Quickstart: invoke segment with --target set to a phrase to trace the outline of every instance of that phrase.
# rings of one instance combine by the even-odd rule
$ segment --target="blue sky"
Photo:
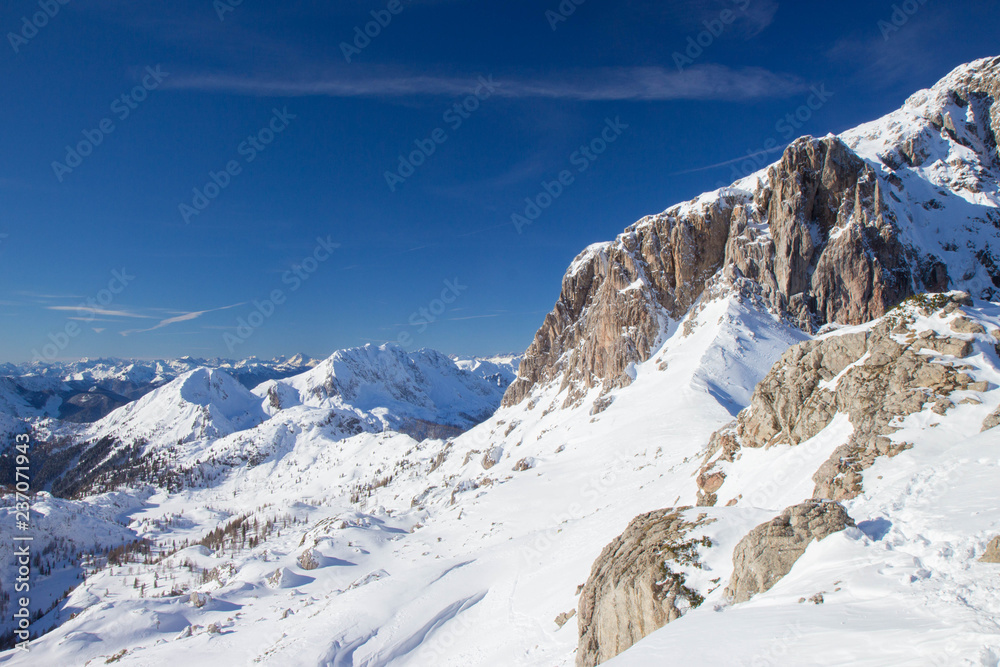
[[[746,154],[784,145],[789,135],[836,133],[888,112],[962,62],[1000,53],[1000,23],[993,1],[796,3],[763,0],[565,1],[515,1],[417,0],[265,3],[258,0],[210,0],[140,3],[117,0],[9,0],[0,15],[0,82],[0,360],[23,361],[34,358],[325,355],[338,348],[389,341],[465,355],[523,350],[554,303],[566,265],[589,243],[611,239],[631,222],[746,174]],[[546,206],[533,211],[526,198]]]

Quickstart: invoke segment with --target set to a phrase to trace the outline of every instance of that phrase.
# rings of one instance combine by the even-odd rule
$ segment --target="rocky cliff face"
[[[526,353],[517,379],[506,392],[503,405],[516,405],[540,386],[557,383],[570,405],[595,385],[609,389],[631,383],[630,364],[647,360],[657,349],[668,321],[679,321],[711,285],[755,295],[763,306],[811,332],[826,323],[859,324],[880,316],[913,293],[962,289],[990,299],[1000,285],[1000,212],[1000,156],[996,147],[1000,129],[1000,58],[985,59],[957,69],[931,89],[912,96],[901,110],[837,137],[803,138],[789,146],[778,163],[744,180],[636,223],[611,243],[592,246],[575,259],[563,281],[561,295]]]
[[[951,396],[957,391],[987,391],[989,383],[972,379],[963,360],[981,350],[990,351],[997,341],[979,324],[967,318],[961,307],[973,305],[967,293],[912,297],[868,330],[828,336],[791,347],[756,388],[749,407],[740,413],[735,423],[714,435],[698,480],[701,504],[713,505],[726,477],[725,466],[738,458],[744,448],[758,449],[779,444],[798,445],[825,430],[838,413],[847,415],[854,428],[852,434],[813,475],[815,498],[835,500],[851,499],[861,492],[862,473],[880,456],[894,456],[910,446],[891,439],[898,420],[930,406],[940,414],[955,406]]]

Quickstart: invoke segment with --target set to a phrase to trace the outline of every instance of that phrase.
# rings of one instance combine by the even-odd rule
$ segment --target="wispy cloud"
[[[63,294],[57,294],[39,293],[27,291],[19,291],[15,293],[29,298],[51,300],[64,300],[83,299],[83,295]]]
[[[735,69],[719,65],[699,65],[680,71],[658,67],[623,67],[574,70],[531,77],[495,75],[496,95],[516,99],[528,98],[597,101],[741,100],[771,97],[785,97],[801,91],[806,86],[796,77],[756,67]],[[164,84],[175,89],[275,97],[323,96],[345,98],[368,97],[393,98],[421,96],[456,96],[469,94],[478,84],[476,75],[464,76],[406,73],[384,68],[355,69],[348,71],[342,69],[309,76],[218,74],[176,74]]]
[[[66,318],[69,320],[84,321],[89,323],[96,322],[119,322],[121,321],[116,319],[100,318],[91,316],[83,317],[77,317],[71,316]],[[139,317],[137,314],[135,317]]]
[[[673,0],[667,4],[657,0],[648,0],[646,9],[649,14],[657,14],[669,20],[672,24],[684,26],[688,30],[704,30],[704,21],[716,20],[723,11],[730,12],[733,17],[733,25],[730,29],[746,39],[751,39],[759,34],[772,24],[779,8],[778,0]]]
[[[151,316],[124,310],[111,310],[98,307],[93,307],[82,305],[77,306],[51,306],[45,307],[49,310],[58,311],[66,311],[82,313],[89,313],[96,316],[144,319],[156,319]]]
[[[190,321],[209,313],[225,310],[245,305],[245,302],[208,310],[187,312],[176,315],[176,316],[161,320],[158,324],[146,329],[133,329],[120,332],[122,336],[128,336],[132,334],[149,332],[169,326],[173,324]]]
[[[501,317],[503,314],[498,313],[496,314],[491,314],[468,316],[460,317],[444,318],[448,321],[460,321],[477,319],[481,319]]]
[[[777,0],[761,0],[749,3],[744,13],[743,28],[748,39],[754,37],[762,32],[773,23],[779,7]]]
[[[747,153],[738,157],[731,159],[700,167],[687,169],[673,172],[667,175],[681,175],[706,171],[738,163],[754,158],[784,151],[788,144],[785,144],[751,153]]]

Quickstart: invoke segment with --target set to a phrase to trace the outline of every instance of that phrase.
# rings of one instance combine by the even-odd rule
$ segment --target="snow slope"
[[[110,601],[95,604],[39,641],[32,659],[58,661],[71,654],[83,660],[127,650],[121,663],[158,664],[170,661],[183,644],[195,664],[259,662],[269,664],[469,665],[570,664],[577,637],[573,622],[558,629],[552,619],[576,606],[576,587],[585,580],[595,556],[638,512],[695,500],[692,478],[700,462],[693,457],[714,429],[731,420],[733,408],[787,346],[804,335],[733,297],[704,305],[690,327],[677,327],[654,359],[636,367],[636,383],[613,394],[610,406],[591,415],[596,393],[574,410],[548,410],[560,397],[551,394],[503,411],[453,441],[417,441],[396,433],[362,433],[344,438],[329,425],[303,418],[321,412],[307,405],[285,409],[260,426],[218,440],[211,448],[238,449],[236,443],[267,432],[276,444],[254,466],[242,467],[208,488],[153,495],[133,519],[135,529],[183,514],[184,529],[138,531],[160,543],[203,535],[223,518],[250,511],[258,521],[289,515],[299,519],[254,547],[208,551],[192,546],[169,557],[159,570],[170,587],[211,594],[213,602],[198,609],[188,597],[138,598],[131,587],[135,576],[150,583],[156,568],[135,567],[136,575],[93,575],[67,602],[72,605],[95,591],[111,591]],[[302,569],[299,555],[312,548],[318,569]],[[206,584],[197,567],[222,574]],[[199,563],[193,573],[176,565],[186,560]],[[763,516],[751,509],[744,520],[748,526]],[[18,665],[21,657],[9,653],[1,659]],[[223,632],[206,631],[215,622]]]
[[[133,403],[116,410],[87,430],[87,435],[93,439],[111,437],[126,443],[145,441],[154,447],[168,447],[188,443],[204,443],[256,425],[266,419],[258,398],[223,371],[203,368],[191,371]]]
[[[413,665],[571,665],[578,637],[574,619],[560,628],[554,618],[577,607],[577,592],[598,553],[639,513],[694,502],[702,452],[712,431],[728,422],[778,355],[805,336],[734,295],[700,304],[685,321],[665,332],[665,342],[650,361],[635,366],[635,382],[602,398],[596,390],[574,409],[552,409],[563,401],[550,390],[496,415],[454,440],[417,441],[399,433],[345,432],[324,408],[302,405],[286,408],[260,425],[214,440],[199,456],[217,461],[263,445],[252,465],[237,465],[204,488],[153,492],[128,514],[131,530],[157,544],[162,563],[136,564],[94,572],[63,604],[59,626],[34,644],[31,655],[0,654],[0,664],[78,664],[119,655],[121,664],[167,665],[183,650],[190,664]],[[866,471],[864,495],[845,504],[859,527],[814,544],[776,587],[744,604],[729,606],[718,586],[702,606],[648,637],[608,665],[660,665],[666,656],[697,656],[697,664],[995,664],[1000,652],[1000,630],[997,626],[1000,571],[974,560],[1000,527],[993,505],[1000,434],[978,431],[983,419],[1000,403],[1000,359],[983,333],[965,371],[990,388],[954,397],[970,399],[941,415],[928,410],[909,416],[895,437],[915,447]],[[811,442],[745,453],[730,469],[719,499],[736,498],[736,506],[705,509],[719,521],[706,575],[725,580],[731,567],[727,552],[749,528],[812,495],[811,473],[850,432],[850,424],[837,418]],[[244,517],[258,526],[275,522],[258,542],[184,546]],[[988,329],[1000,328],[1000,307],[986,304],[964,310]],[[948,320],[934,317],[919,320],[916,328],[948,332]],[[801,602],[822,593],[824,603]]]

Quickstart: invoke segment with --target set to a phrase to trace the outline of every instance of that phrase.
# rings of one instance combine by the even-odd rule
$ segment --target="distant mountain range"
[[[75,422],[91,422],[194,369],[203,368],[222,369],[247,388],[251,388],[267,380],[289,377],[312,367],[318,362],[302,354],[288,358],[262,360],[254,358],[243,360],[183,358],[171,360],[84,359],[73,362],[6,364],[0,365],[0,412],[19,417],[50,417]]]
[[[524,357],[462,360],[385,345],[341,350],[325,360],[128,362],[92,361],[50,369],[13,368],[0,383],[0,419],[8,444],[0,470],[13,470],[10,432],[31,430],[37,574],[31,602],[36,638],[29,653],[3,652],[3,665],[111,663],[126,665],[210,664],[418,666],[447,665],[622,667],[683,663],[706,665],[996,665],[1000,650],[1000,526],[995,495],[1000,473],[1000,192],[1000,56],[964,65],[887,116],[836,136],[799,138],[772,165],[738,182],[639,221],[613,240],[586,248],[567,269],[559,298]],[[13,544],[0,540],[0,635],[12,646]],[[15,496],[0,494],[0,523],[15,525]]]

